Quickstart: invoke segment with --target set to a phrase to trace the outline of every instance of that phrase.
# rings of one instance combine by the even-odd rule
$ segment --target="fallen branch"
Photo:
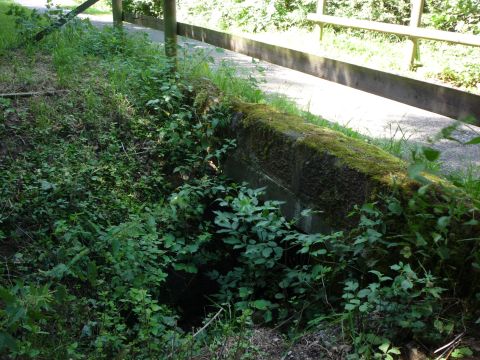
[[[445,354],[448,354],[446,358],[448,359],[448,358],[454,349],[460,344],[465,333],[462,333],[457,336],[451,341],[445,345],[439,348],[434,351],[434,354],[436,354],[443,350],[445,350],[434,360],[439,360],[443,358]]]
[[[36,34],[32,39],[36,42],[40,41],[44,37],[49,34],[53,31],[61,27],[66,23],[74,18],[79,14],[83,12],[90,7],[100,0],[87,0],[76,8],[72,10],[68,13],[66,15],[62,16],[55,22],[48,27],[42,30]]]
[[[193,335],[194,338],[209,326],[223,311],[225,309],[221,308],[220,309],[206,324]]]
[[[45,91],[24,92],[12,93],[6,93],[0,94],[0,98],[17,98],[23,97],[44,96],[51,96],[60,93],[68,92],[68,90],[47,90]]]

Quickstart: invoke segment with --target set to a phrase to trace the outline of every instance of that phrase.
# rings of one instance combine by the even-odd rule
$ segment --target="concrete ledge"
[[[266,105],[237,103],[233,107],[234,115],[227,135],[236,138],[237,147],[225,164],[225,173],[237,181],[247,181],[253,187],[267,187],[267,197],[285,202],[281,210],[288,219],[301,218],[300,214],[303,209],[310,208],[321,212],[311,217],[303,218],[298,227],[309,233],[348,228],[355,224],[355,219],[348,217],[354,205],[360,205],[373,200],[378,193],[392,190],[394,185],[399,186],[406,192],[419,186],[406,176],[406,163],[377,147],[328,129],[305,123],[301,118],[281,113]]]
[[[470,115],[477,119],[476,125],[480,125],[480,96],[448,87],[397,75],[306,53],[253,40],[247,38],[179,22],[176,34],[240,53],[278,65],[364,91],[419,108],[459,120]],[[163,20],[149,16],[125,13],[124,18],[127,22],[163,31]]]

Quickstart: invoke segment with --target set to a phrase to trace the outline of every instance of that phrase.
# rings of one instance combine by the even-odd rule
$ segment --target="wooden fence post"
[[[114,26],[118,28],[122,28],[123,22],[123,15],[122,0],[112,0],[112,6],[113,20]]]
[[[317,14],[322,15],[324,15],[326,7],[326,0],[318,0],[317,3]],[[324,25],[323,23],[319,23],[319,38],[321,42],[323,38]]]
[[[165,46],[165,52],[166,56],[172,60],[172,71],[176,70],[177,43],[177,31],[176,8],[176,0],[163,0],[164,22]]]
[[[407,41],[407,46],[406,59],[407,65],[409,69],[414,69],[415,65],[415,60],[420,60],[420,54],[419,49],[418,38],[411,37]],[[424,0],[412,0],[411,13],[410,22],[409,26],[416,28],[420,26],[421,22],[421,18],[423,10],[424,4]]]

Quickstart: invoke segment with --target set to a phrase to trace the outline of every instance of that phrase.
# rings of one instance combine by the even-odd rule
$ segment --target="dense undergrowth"
[[[196,88],[205,80],[192,77],[200,64],[188,57],[181,59],[180,72],[174,73],[159,49],[142,37],[132,37],[109,28],[100,31],[83,22],[75,22],[37,44],[7,50],[36,18],[16,10],[17,27],[2,48],[0,92],[65,89],[55,95],[0,100],[0,353],[8,358],[69,359],[161,359],[270,358],[251,342],[251,334],[257,327],[275,327],[289,342],[305,333],[333,327],[339,330],[331,342],[346,344],[348,359],[397,358],[403,345],[414,340],[431,349],[462,332],[475,336],[475,322],[480,317],[478,276],[480,267],[475,199],[465,202],[463,193],[453,188],[433,199],[427,183],[406,200],[396,193],[381,195],[374,204],[361,204],[351,212],[359,224],[349,231],[308,235],[300,232],[280,215],[278,203],[262,200],[262,191],[231,183],[221,175],[222,157],[235,143],[217,137],[217,130],[230,121],[229,97],[216,96],[218,101],[207,101]],[[457,356],[473,352],[455,343]]]

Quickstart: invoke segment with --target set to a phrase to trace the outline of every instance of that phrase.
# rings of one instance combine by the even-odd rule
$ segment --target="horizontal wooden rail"
[[[308,20],[320,23],[336,25],[346,27],[375,31],[385,33],[389,33],[407,37],[449,42],[472,46],[480,46],[480,36],[476,35],[464,34],[439,30],[413,27],[401,25],[370,21],[338,17],[311,13],[306,16]]]
[[[387,98],[422,109],[430,111],[456,119],[461,119],[470,115],[478,119],[476,124],[480,126],[480,96],[452,88],[368,68],[287,48],[277,46],[238,36],[179,22],[177,26],[177,34],[186,37],[249,56],[324,79]],[[127,22],[163,31],[163,20],[149,16],[125,13],[124,18]]]

